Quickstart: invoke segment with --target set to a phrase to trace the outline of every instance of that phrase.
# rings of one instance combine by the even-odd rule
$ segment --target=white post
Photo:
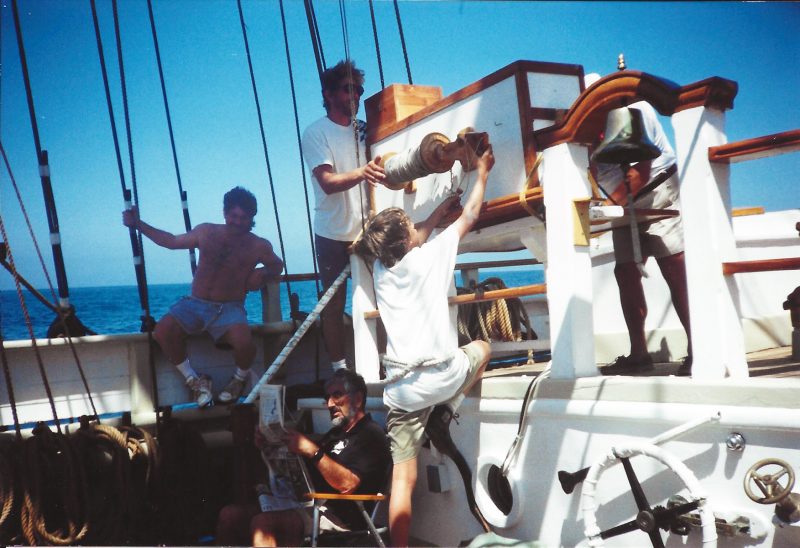
[[[673,115],[672,122],[675,134],[683,225],[693,353],[694,359],[692,371],[693,378],[716,379],[726,377],[743,378],[749,376],[738,309],[738,291],[732,277],[726,279],[722,272],[722,262],[737,259],[736,247],[730,212],[729,166],[725,164],[712,164],[708,157],[708,147],[724,144],[727,140],[724,130],[725,116],[723,111],[702,106],[681,111]]]
[[[568,142],[544,150],[542,171],[547,222],[546,236],[547,246],[546,280],[551,334],[552,364],[551,378],[572,378],[598,375],[595,359],[592,300],[592,265],[588,246],[575,245],[573,220],[574,200],[591,197],[591,189],[586,175],[588,166],[588,155],[585,147]]]
[[[363,313],[377,309],[372,276],[365,263],[361,258],[352,254],[350,259],[351,269],[352,297],[352,319],[354,335],[354,348],[356,372],[360,374],[368,384],[380,381],[377,341],[377,319],[366,320]]]

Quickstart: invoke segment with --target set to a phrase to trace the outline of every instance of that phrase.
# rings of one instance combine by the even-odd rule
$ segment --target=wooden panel
[[[366,99],[364,103],[367,118],[370,126],[382,127],[391,125],[442,99],[442,87],[404,84],[391,84],[380,92]]]
[[[449,95],[443,99],[397,122],[384,125],[373,123],[367,111],[367,145],[380,141],[445,108],[477,93],[511,76],[521,72],[538,72],[554,74],[582,74],[584,69],[579,65],[533,61],[516,61],[481,79]]]
[[[682,87],[672,82],[645,73],[634,71],[619,71],[597,81],[584,92],[573,105],[562,122],[535,132],[536,143],[539,150],[566,142],[590,144],[596,141],[600,133],[604,128],[607,114],[610,110],[624,106],[639,100],[645,100],[652,104],[659,113],[670,116],[679,111],[703,105],[722,110],[732,108],[734,98],[738,90],[737,83],[722,78],[714,77]]]
[[[732,163],[773,156],[796,151],[800,151],[800,129],[739,141],[709,148],[708,151],[709,161],[717,163]]]

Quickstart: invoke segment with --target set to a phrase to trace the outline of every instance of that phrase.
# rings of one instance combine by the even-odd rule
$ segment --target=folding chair
[[[362,494],[316,493],[308,493],[308,497],[314,501],[313,519],[313,525],[311,537],[311,548],[316,548],[322,535],[326,540],[335,540],[337,545],[342,545],[342,540],[355,538],[367,535],[371,536],[376,546],[385,547],[381,534],[388,533],[388,527],[375,528],[374,522],[381,501],[387,500],[388,496],[380,493],[374,495]],[[367,525],[367,529],[337,532],[333,531],[320,533],[320,519],[321,515],[320,508],[329,500],[340,500],[351,501],[356,504]],[[364,503],[374,501],[375,505],[371,513],[367,512]]]

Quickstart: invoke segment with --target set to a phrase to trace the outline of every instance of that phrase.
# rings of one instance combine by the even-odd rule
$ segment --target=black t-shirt
[[[384,430],[367,414],[348,433],[336,427],[327,432],[319,444],[325,454],[359,477],[360,483],[354,494],[374,494],[384,489],[391,463],[391,457],[388,438]],[[355,504],[349,501],[330,500],[325,505],[351,529],[362,528],[366,525]],[[337,493],[337,491],[327,483],[315,465],[307,462],[309,471],[314,488],[317,492]],[[370,505],[366,505],[369,511]]]

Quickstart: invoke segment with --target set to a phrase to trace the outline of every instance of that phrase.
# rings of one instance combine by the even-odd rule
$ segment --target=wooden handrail
[[[305,493],[306,498],[314,500],[339,500],[362,501],[381,501],[386,500],[386,495],[380,494],[371,495],[369,494],[352,494],[330,493],[313,493]]]
[[[502,268],[518,266],[532,266],[542,264],[537,259],[529,258],[527,259],[499,260],[499,261],[472,262],[455,264],[455,270],[486,269],[493,268]]]
[[[755,215],[760,215],[765,213],[765,208],[762,206],[754,206],[752,207],[745,207],[733,208],[731,213],[732,217],[746,216]]]
[[[570,142],[589,144],[596,142],[605,125],[607,114],[610,110],[641,100],[647,100],[660,114],[670,116],[679,111],[700,106],[706,106],[722,110],[731,108],[739,87],[735,82],[717,77],[709,78],[683,87],[674,83],[643,72],[624,70],[603,77],[584,91],[572,105],[563,121],[534,132],[537,150],[543,150],[561,143]]]
[[[709,147],[708,152],[709,161],[715,163],[733,163],[773,156],[791,152],[800,151],[800,129],[729,143],[713,147]]]
[[[795,257],[791,258],[783,258],[760,260],[739,261],[722,263],[723,274],[727,276],[731,274],[773,271],[791,270],[800,269],[800,257]]]
[[[481,302],[510,298],[516,298],[535,295],[546,294],[547,288],[546,283],[541,283],[482,292],[458,295],[449,297],[448,300],[449,305],[458,305],[470,303]],[[372,310],[364,313],[365,319],[374,319],[380,317],[379,310]]]

